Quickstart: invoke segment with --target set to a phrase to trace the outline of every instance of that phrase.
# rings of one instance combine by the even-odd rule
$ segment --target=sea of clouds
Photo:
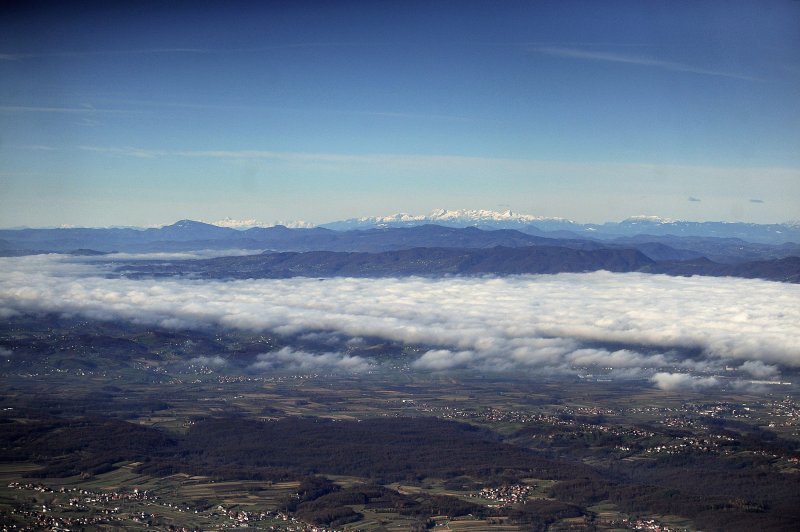
[[[328,279],[193,280],[176,278],[131,280],[114,275],[108,262],[49,255],[0,259],[0,319],[23,313],[54,312],[106,320],[125,320],[171,328],[219,327],[290,334],[329,332],[351,338],[374,337],[431,347],[412,364],[422,370],[472,369],[498,371],[570,372],[579,367],[611,368],[619,378],[646,375],[661,389],[698,389],[719,386],[720,380],[709,375],[730,366],[755,379],[776,379],[782,370],[800,367],[800,285],[734,278],[686,277],[607,272],[499,277]],[[370,366],[368,360],[341,352],[314,354],[288,349],[258,356],[253,365],[264,370],[281,365],[304,370],[314,366],[362,371]]]

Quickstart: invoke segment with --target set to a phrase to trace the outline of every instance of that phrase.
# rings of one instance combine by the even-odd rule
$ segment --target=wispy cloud
[[[325,112],[333,114],[347,115],[368,116],[392,118],[413,119],[433,119],[440,120],[461,121],[465,122],[474,120],[472,118],[463,116],[453,115],[432,114],[385,111],[360,111],[338,110],[315,110],[312,112]]]
[[[88,145],[82,145],[77,148],[86,151],[141,158],[150,158],[168,156],[196,158],[227,159],[258,159],[303,162],[358,163],[376,163],[399,156],[379,154],[368,155],[302,152],[283,152],[267,150],[176,150],[172,151],[131,147],[108,147]]]
[[[60,151],[59,149],[53,146],[45,145],[20,145],[16,147],[21,150],[38,151]]]
[[[40,106],[16,106],[0,105],[0,112],[11,113],[48,113],[71,114],[126,114],[135,113],[138,111],[115,109],[106,109],[91,107],[62,107]]]
[[[153,55],[185,54],[189,55],[208,54],[241,53],[250,53],[309,48],[321,48],[363,46],[370,46],[370,43],[311,42],[302,43],[287,43],[270,45],[259,47],[227,48],[175,47],[105,50],[89,50],[0,53],[0,61],[22,61],[28,59],[51,58],[75,58],[99,56],[120,56]]]
[[[763,204],[765,200],[759,199],[754,198],[749,200],[750,203]]]
[[[530,51],[546,55],[593,61],[630,64],[639,66],[660,68],[664,70],[730,78],[751,81],[761,81],[757,78],[737,73],[708,69],[687,64],[669,61],[647,56],[573,48],[550,46],[534,46],[529,48]]]
[[[524,159],[511,159],[450,155],[390,154],[383,153],[361,154],[314,152],[290,152],[266,150],[165,150],[135,147],[114,147],[90,145],[80,145],[80,150],[141,158],[166,157],[177,157],[239,160],[248,159],[292,163],[297,165],[326,163],[332,168],[345,168],[351,171],[362,169],[371,171],[378,167],[382,169],[391,168],[400,171],[426,171],[446,173],[513,175],[528,176],[536,175],[549,176],[593,176],[598,179],[615,179],[619,178],[640,179],[644,176],[656,175],[660,181],[672,179],[695,183],[720,184],[751,180],[753,174],[794,187],[800,178],[800,169],[775,167],[726,167],[635,163],[577,162]]]
[[[84,117],[77,122],[78,125],[89,127],[93,127],[103,124],[100,121]]]
[[[113,100],[114,104],[134,107],[176,109],[182,109],[245,112],[256,112],[292,114],[357,116],[384,118],[413,119],[468,122],[475,119],[465,116],[429,113],[416,113],[397,111],[368,111],[326,108],[306,108],[284,107],[257,105],[229,105],[170,101],[136,100],[126,99],[124,100]]]
[[[140,158],[154,158],[154,157],[170,155],[175,153],[161,150],[143,149],[132,147],[109,147],[87,146],[79,146],[78,149],[85,151],[133,157]]]
[[[751,205],[746,198],[756,197],[768,189],[773,195],[764,199],[794,213],[798,209],[786,199],[800,193],[800,168],[782,167],[734,167],[616,162],[587,162],[494,158],[440,154],[295,152],[257,149],[166,150],[156,147],[83,145],[73,148],[95,153],[98,158],[128,158],[135,160],[163,158],[180,165],[181,160],[214,161],[235,171],[249,166],[266,176],[273,172],[305,179],[309,176],[325,176],[326,180],[344,177],[372,182],[376,176],[390,175],[417,181],[429,179],[456,184],[466,179],[487,182],[501,176],[506,183],[550,182],[554,179],[573,182],[576,186],[595,187],[598,193],[626,195],[637,202],[636,194],[649,195],[655,187],[673,194],[669,201],[686,209],[701,203],[688,203],[684,191],[690,190],[703,200],[704,211],[710,219],[730,219],[730,204]],[[543,214],[581,218],[584,213],[554,209]],[[648,204],[646,198],[639,208],[655,209],[662,207]],[[758,184],[752,180],[753,174],[761,177]],[[498,195],[497,200],[506,199]]]
[[[162,54],[197,54],[210,53],[211,50],[196,48],[150,48],[148,49],[114,50],[61,51],[39,52],[4,53],[0,54],[0,60],[11,61],[21,61],[26,59],[49,58],[64,58],[98,56],[139,55]]]
[[[701,202],[702,200],[698,198],[691,196],[688,199],[689,202]]]

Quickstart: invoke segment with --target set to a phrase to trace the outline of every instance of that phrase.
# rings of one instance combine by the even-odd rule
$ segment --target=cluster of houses
[[[687,452],[702,453],[707,453],[715,451],[719,448],[719,443],[709,439],[690,437],[680,437],[675,442],[664,445],[660,445],[646,449],[645,452],[653,454],[678,454]]]
[[[100,525],[107,525],[113,522],[105,516],[101,515],[74,517],[49,515],[47,506],[40,510],[32,509],[12,508],[10,512],[13,520],[13,516],[19,516],[25,524],[18,526],[10,523],[3,526],[2,530],[18,532],[33,532],[43,530],[49,530],[55,532],[65,531]],[[4,520],[2,514],[0,514],[0,520]]]
[[[490,505],[488,507],[503,507],[518,503],[524,503],[528,498],[531,488],[530,486],[522,484],[516,484],[497,487],[484,487],[478,492],[470,496],[487,500],[497,501],[499,503]]]
[[[189,512],[190,508],[161,500],[149,490],[96,492],[79,488],[62,487],[54,489],[43,484],[13,482],[7,485],[11,489],[33,491],[44,494],[66,494],[66,502],[54,498],[24,507],[14,508],[6,520],[0,514],[0,522],[8,521],[9,525],[0,527],[0,531],[26,532],[40,530],[65,531],[100,526],[122,527],[126,521],[152,526],[160,521],[159,515],[141,511],[122,511],[125,502],[135,502],[158,506],[180,512]],[[330,529],[304,522],[284,512],[262,511],[250,511],[236,507],[227,508],[219,505],[204,514],[208,517],[224,520],[219,527],[229,529],[252,527],[256,521],[270,530],[290,532],[334,532]],[[189,531],[194,529],[176,525],[168,525],[171,531]],[[15,520],[24,524],[14,525]]]
[[[601,524],[615,529],[633,530],[651,532],[686,532],[686,528],[679,528],[665,524],[653,518],[614,518],[616,519],[601,520]]]
[[[655,532],[677,532],[682,529],[671,527],[660,522],[654,519],[634,519],[627,522],[628,526],[633,530],[637,530]]]
[[[300,520],[284,512],[278,511],[249,511],[238,508],[230,508],[226,510],[222,505],[218,505],[211,513],[212,516],[223,516],[228,518],[228,522],[222,525],[222,528],[250,528],[254,522],[263,521],[277,521],[266,528],[269,530],[285,532],[336,532],[332,529],[318,526]]]
[[[7,487],[12,489],[34,491],[42,493],[51,493],[76,494],[78,497],[70,497],[69,501],[74,501],[92,503],[108,503],[118,501],[138,500],[139,501],[155,501],[159,498],[147,490],[140,490],[136,488],[131,492],[119,492],[115,491],[99,493],[84,489],[62,487],[56,490],[42,484],[34,483],[27,483],[11,482]]]
[[[153,515],[145,512],[123,515],[119,506],[111,506],[99,508],[89,506],[97,504],[111,505],[127,501],[154,502],[159,498],[146,490],[135,489],[131,492],[94,492],[85,489],[64,487],[53,489],[43,484],[12,482],[6,486],[11,489],[33,491],[45,494],[64,494],[68,496],[66,503],[60,503],[55,499],[25,508],[13,508],[11,514],[19,517],[26,525],[8,529],[17,531],[46,529],[55,531],[62,530],[79,529],[89,526],[117,524],[126,520],[144,523],[152,521]],[[64,511],[72,512],[91,509],[91,515],[63,515]]]

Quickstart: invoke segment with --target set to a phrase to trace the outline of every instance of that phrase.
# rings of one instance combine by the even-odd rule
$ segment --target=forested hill
[[[392,227],[342,231],[322,228],[301,229],[279,226],[238,230],[185,220],[169,226],[150,229],[118,228],[77,228],[0,230],[0,255],[21,255],[37,253],[112,252],[142,253],[240,249],[282,251],[298,251],[381,252],[417,248],[472,248],[552,246],[583,250],[608,249],[637,249],[653,260],[685,260],[705,257],[714,261],[726,263],[773,259],[800,255],[800,244],[789,242],[774,244],[745,241],[740,238],[728,238],[640,233],[634,236],[601,239],[592,236],[560,232],[544,232],[528,227],[523,230],[468,227],[452,227],[428,224],[408,227]]]
[[[408,276],[545,274],[596,271],[660,273],[674,275],[732,276],[790,282],[800,282],[800,261],[799,257],[735,264],[722,264],[705,259],[682,261],[654,261],[636,249],[609,249],[581,250],[552,246],[534,246],[513,248],[499,246],[488,249],[421,248],[375,253],[315,251],[302,253],[294,252],[268,252],[256,255],[225,257],[201,260],[163,261],[131,261],[117,266],[117,273],[129,277],[142,277],[187,276],[195,278],[228,279],[347,276],[354,277],[389,277]]]
[[[340,231],[321,228],[295,229],[280,226],[239,230],[185,220],[161,228],[141,230],[128,228],[100,229],[33,229],[0,231],[0,255],[11,256],[44,253],[65,253],[84,256],[98,256],[115,252],[137,253],[204,252],[238,255],[208,260],[161,262],[131,262],[120,265],[119,271],[130,276],[192,275],[201,278],[278,278],[300,276],[345,276],[372,277],[424,275],[530,274],[597,271],[662,273],[676,275],[731,276],[789,282],[800,282],[800,245],[795,243],[771,244],[748,242],[736,238],[648,235],[610,239],[533,234],[511,229],[487,229],[425,225]],[[263,254],[246,257],[235,249]]]

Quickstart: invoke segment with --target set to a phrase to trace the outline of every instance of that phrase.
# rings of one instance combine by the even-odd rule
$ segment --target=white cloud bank
[[[697,377],[682,373],[659,372],[654,375],[651,380],[659,388],[666,391],[687,390],[691,390],[695,391],[707,388],[715,387],[719,385],[719,380],[714,377]]]
[[[681,371],[712,370],[732,365],[756,377],[778,377],[780,367],[800,368],[800,285],[741,279],[697,277],[689,278],[603,272],[498,278],[396,279],[355,279],[351,278],[208,281],[180,279],[144,280],[108,278],[104,267],[56,256],[0,258],[0,318],[28,312],[55,312],[101,319],[121,319],[173,328],[211,326],[282,333],[326,331],[349,337],[376,337],[432,347],[413,364],[419,369],[440,370],[465,367],[498,370],[562,371],[577,366],[610,367],[628,373],[644,368],[680,367]],[[365,360],[337,354],[316,355],[294,352],[264,354],[256,363],[288,365],[286,357],[295,357],[298,369],[305,363],[326,367],[364,368]],[[690,375],[661,373],[653,382],[662,389],[699,388],[712,385],[711,381],[687,381]]]
[[[222,367],[227,365],[227,361],[223,357],[216,355],[212,356],[203,356],[195,357],[189,360],[188,363],[195,365],[213,367]]]
[[[276,369],[289,370],[308,371],[331,370],[341,370],[358,373],[369,369],[370,363],[362,357],[345,355],[331,352],[320,354],[314,354],[302,351],[298,351],[285,347],[277,351],[257,355],[256,362],[251,365],[249,369],[259,371]]]

